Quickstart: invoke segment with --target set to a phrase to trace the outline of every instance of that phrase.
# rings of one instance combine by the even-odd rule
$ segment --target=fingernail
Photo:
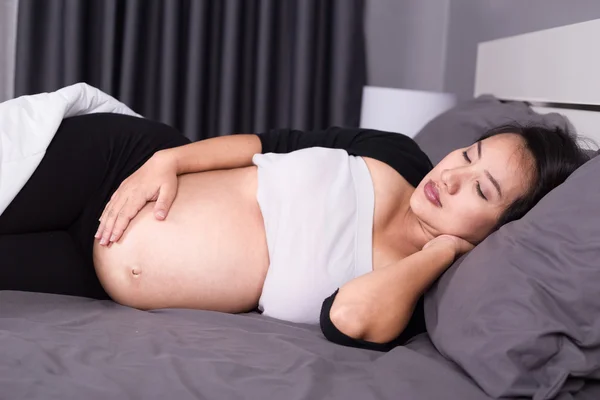
[[[158,217],[164,219],[166,215],[164,211],[158,211],[157,214]]]
[[[107,241],[107,239],[103,237],[100,242],[100,245],[106,245]]]
[[[116,236],[114,233],[112,236],[111,234],[110,241],[113,242],[116,240]]]
[[[96,239],[99,239],[101,235],[100,234],[100,230],[98,230],[94,236]]]

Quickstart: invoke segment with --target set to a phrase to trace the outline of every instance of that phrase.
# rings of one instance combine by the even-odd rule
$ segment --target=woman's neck
[[[412,210],[410,206],[410,199],[412,192],[400,199],[395,208],[389,215],[385,224],[382,225],[376,235],[384,247],[392,249],[402,257],[406,257],[422,249],[425,244],[434,237],[424,226]]]

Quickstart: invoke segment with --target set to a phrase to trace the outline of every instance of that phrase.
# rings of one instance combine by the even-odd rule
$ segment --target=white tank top
[[[266,315],[295,322],[318,323],[322,302],[338,288],[350,280],[372,270],[372,239],[374,204],[374,194],[373,183],[367,165],[361,157],[350,156],[345,150],[314,147],[283,154],[270,153],[254,155],[253,162],[258,168],[258,183],[257,198],[264,220],[270,265],[259,302],[259,309]]]

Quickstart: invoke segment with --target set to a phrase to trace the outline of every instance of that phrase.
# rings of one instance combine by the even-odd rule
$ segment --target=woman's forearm
[[[262,149],[261,143],[259,137],[253,134],[238,134],[207,139],[182,146],[168,149],[157,152],[157,157],[161,157],[169,159],[176,167],[178,175],[189,173],[221,169],[229,169],[249,166],[252,165],[252,158],[254,154],[261,153]]]
[[[444,272],[453,261],[455,256],[454,250],[447,246],[431,246],[384,268],[378,269],[355,279],[342,286],[339,291],[331,308],[330,315],[331,320],[338,330],[351,337],[379,343],[385,343],[394,339],[405,329],[412,315],[416,303],[425,290]]]

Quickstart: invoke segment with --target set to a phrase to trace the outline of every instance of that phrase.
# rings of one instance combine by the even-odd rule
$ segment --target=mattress
[[[69,398],[108,399],[140,398],[149,399],[410,399],[490,399],[458,367],[437,352],[426,334],[419,335],[406,345],[385,353],[339,346],[325,340],[318,326],[284,322],[254,313],[235,315],[206,311],[177,309],[142,311],[118,305],[113,302],[58,295],[5,291],[0,293],[0,399],[65,399]],[[591,384],[575,397],[561,397],[583,400],[600,398],[599,385]]]

